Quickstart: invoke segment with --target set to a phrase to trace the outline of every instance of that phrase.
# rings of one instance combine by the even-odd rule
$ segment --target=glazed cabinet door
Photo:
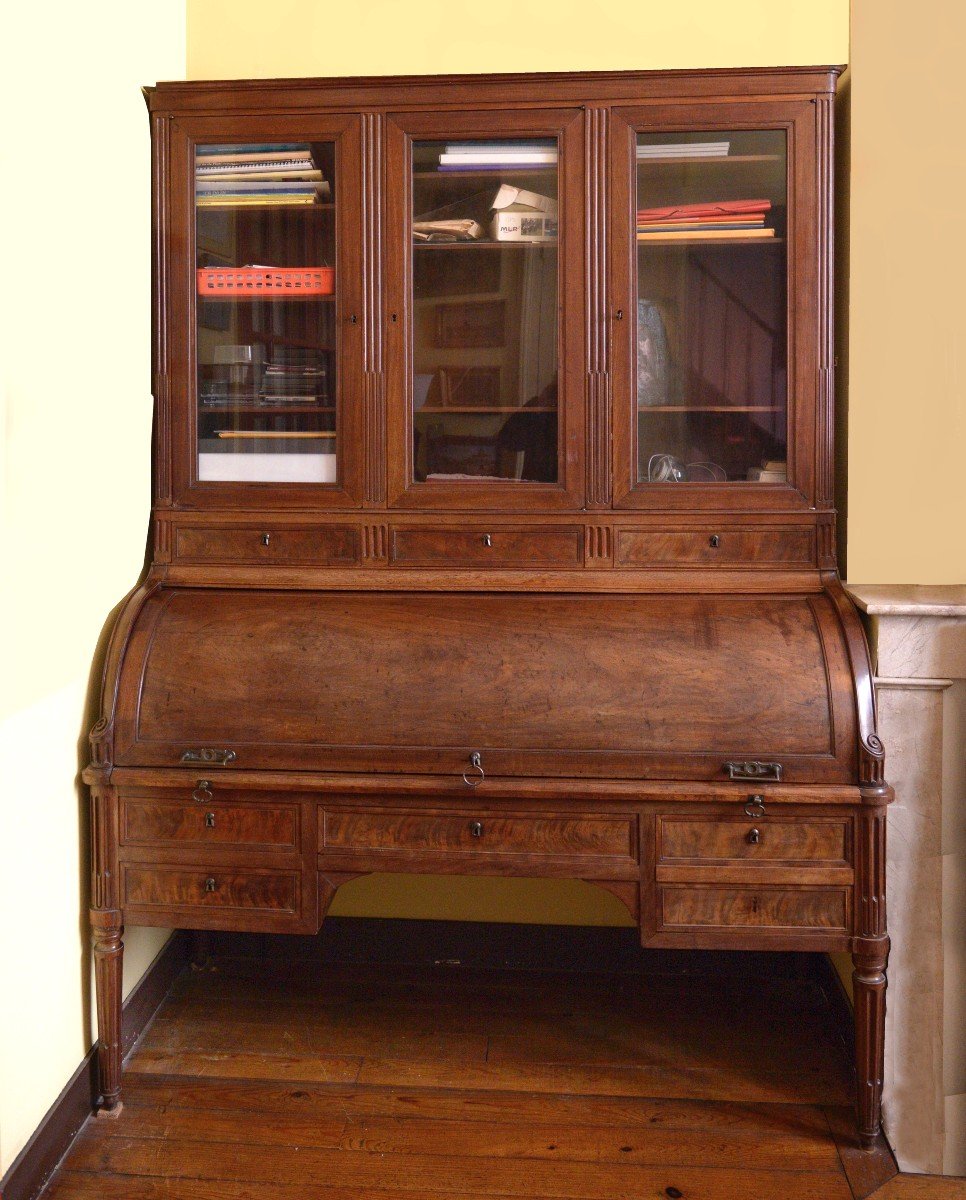
[[[195,507],[356,506],[361,501],[364,416],[360,118],[328,115],[232,119],[189,118],[172,121],[168,182],[167,307],[172,322],[163,327],[171,397],[170,469],[174,502]]]
[[[611,293],[614,503],[617,507],[648,509],[726,509],[730,511],[805,508],[816,503],[816,462],[828,459],[827,430],[819,418],[819,399],[828,386],[828,298],[821,290],[829,181],[817,158],[818,107],[814,102],[758,102],[700,108],[691,105],[613,110],[611,128]]]
[[[386,146],[386,292],[388,448],[388,499],[391,506],[415,509],[557,510],[580,507],[583,495],[584,417],[584,162],[582,113],[577,109],[393,114],[388,120]]]

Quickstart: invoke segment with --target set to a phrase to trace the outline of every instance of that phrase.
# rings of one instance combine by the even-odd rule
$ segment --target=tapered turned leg
[[[886,989],[886,970],[890,939],[884,937],[865,943],[861,952],[853,953],[853,976],[856,1056],[857,1125],[860,1142],[865,1149],[872,1150],[880,1133],[884,1059]]]
[[[120,914],[115,911],[95,911],[90,915],[94,932],[94,954],[98,1039],[98,1061],[101,1094],[101,1113],[114,1116],[120,1113],[122,1045],[122,997],[123,927],[120,923]]]

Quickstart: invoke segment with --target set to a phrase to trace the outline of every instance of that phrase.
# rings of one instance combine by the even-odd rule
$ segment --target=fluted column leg
[[[90,915],[95,937],[93,943],[98,1036],[98,1060],[100,1087],[102,1096],[100,1112],[115,1117],[121,1110],[122,1018],[122,995],[123,931],[119,912],[94,910]]]

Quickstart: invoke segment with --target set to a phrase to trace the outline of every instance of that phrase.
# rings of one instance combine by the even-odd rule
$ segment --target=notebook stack
[[[765,226],[765,219],[772,206],[770,200],[735,200],[733,201],[711,202],[637,210],[637,242],[683,240],[695,241],[708,240],[749,240],[774,238],[774,228]]]
[[[328,362],[324,351],[309,348],[287,347],[275,347],[265,367],[262,378],[261,402],[266,405],[318,404],[328,400]]]
[[[448,144],[439,157],[439,172],[474,171],[505,172],[523,168],[535,168],[555,166],[558,159],[557,145],[547,142],[482,142]]]
[[[200,208],[293,207],[313,204],[330,196],[330,186],[315,163],[311,147],[303,142],[274,144],[220,145],[200,147],[196,157],[196,204]]]
[[[656,143],[637,143],[636,155],[639,162],[718,158],[728,157],[730,143],[726,141],[718,142]]]

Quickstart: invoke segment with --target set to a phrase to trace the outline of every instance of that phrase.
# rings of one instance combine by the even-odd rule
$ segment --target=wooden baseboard
[[[85,1057],[28,1142],[0,1181],[0,1200],[33,1200],[39,1194],[82,1126],[91,1115],[98,1098],[95,1046]],[[189,940],[185,933],[177,932],[167,942],[125,1002],[123,1010],[123,1044],[125,1055],[132,1049],[187,961]]]

